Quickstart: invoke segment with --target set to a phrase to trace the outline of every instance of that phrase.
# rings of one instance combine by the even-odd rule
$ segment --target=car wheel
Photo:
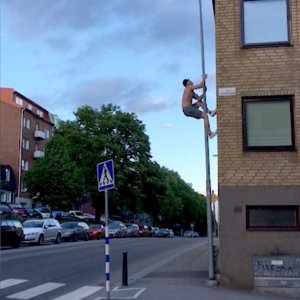
[[[74,234],[72,240],[74,242],[76,242],[78,239],[78,235],[76,234]]]
[[[44,244],[44,235],[42,234],[39,236],[38,243],[40,245]]]
[[[58,233],[56,238],[55,243],[58,244],[61,242],[61,235],[62,234]]]
[[[90,240],[89,239],[89,237],[87,233],[84,239],[86,241]]]

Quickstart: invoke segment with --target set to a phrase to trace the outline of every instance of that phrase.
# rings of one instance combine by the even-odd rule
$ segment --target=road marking
[[[16,285],[23,283],[28,281],[29,280],[19,279],[8,279],[0,281],[0,289],[2,289]]]
[[[18,299],[24,300],[32,298],[48,292],[58,288],[64,286],[65,284],[49,282],[49,283],[42,284],[32,288],[25,290],[21,292],[17,293],[7,296],[7,298]]]
[[[119,287],[117,285],[111,292],[110,299],[112,300],[131,299],[137,299],[140,295],[140,294],[146,290],[146,288],[127,288],[119,289]],[[95,299],[93,300],[98,300],[107,299],[107,296],[103,296]]]
[[[102,289],[103,289],[103,287],[93,286],[84,286],[80,288],[64,295],[60,297],[53,299],[56,300],[71,300],[69,299],[76,300],[80,300],[85,298]]]

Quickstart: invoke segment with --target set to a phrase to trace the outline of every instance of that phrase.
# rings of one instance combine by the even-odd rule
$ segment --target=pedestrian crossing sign
[[[114,171],[113,160],[107,160],[109,161],[102,162],[97,164],[97,174],[98,186],[98,190],[101,191],[111,189],[113,189],[115,185],[114,175]]]

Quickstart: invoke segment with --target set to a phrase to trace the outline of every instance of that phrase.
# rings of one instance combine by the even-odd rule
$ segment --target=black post
[[[127,252],[123,252],[123,263],[122,282],[122,286],[128,286],[128,271],[127,256]]]

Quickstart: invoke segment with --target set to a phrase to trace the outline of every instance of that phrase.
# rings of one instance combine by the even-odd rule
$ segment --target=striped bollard
[[[106,286],[107,300],[111,299],[110,298],[110,263],[109,246],[109,231],[108,226],[107,224],[105,231],[105,261],[106,279]]]

